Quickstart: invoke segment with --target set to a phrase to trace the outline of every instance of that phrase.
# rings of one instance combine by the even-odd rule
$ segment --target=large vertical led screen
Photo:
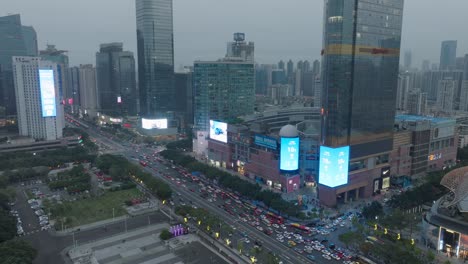
[[[298,162],[299,158],[299,138],[283,138],[282,136],[281,140],[280,159],[280,170],[289,171],[291,171],[298,170],[299,166]]]
[[[55,90],[54,75],[53,70],[45,69],[40,69],[39,72],[40,92],[41,96],[42,114],[43,117],[56,117],[56,105]]]
[[[211,120],[210,121],[210,138],[214,140],[222,142],[227,143],[227,123]]]
[[[349,157],[349,146],[341,147],[337,148],[333,148],[322,146],[320,148],[319,177],[319,184],[326,185],[324,186],[334,187],[346,184],[348,183]]]

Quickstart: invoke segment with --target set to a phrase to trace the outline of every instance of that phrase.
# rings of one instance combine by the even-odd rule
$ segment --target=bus
[[[297,229],[307,233],[310,233],[310,229],[307,227],[306,226],[295,223],[291,223],[293,224],[290,224],[290,226]]]
[[[282,224],[284,223],[284,218],[280,216],[278,216],[271,212],[267,212],[266,215],[266,217],[270,219],[273,223]]]

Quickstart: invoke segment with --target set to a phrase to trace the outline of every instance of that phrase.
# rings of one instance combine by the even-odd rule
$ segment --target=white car
[[[331,257],[329,255],[323,254],[322,257],[328,260],[331,260]]]

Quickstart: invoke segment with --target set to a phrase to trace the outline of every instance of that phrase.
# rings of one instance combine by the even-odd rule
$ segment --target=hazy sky
[[[275,63],[281,59],[297,61],[307,59],[311,61],[320,57],[322,37],[323,0],[174,0],[175,63],[177,69],[180,64],[191,65],[195,59],[206,60],[216,59],[225,55],[226,42],[232,40],[232,32],[245,32],[247,41],[255,41],[255,60],[260,63]],[[100,43],[113,42],[124,42],[124,49],[136,52],[136,25],[134,0],[4,0],[0,5],[0,15],[11,13],[20,13],[23,25],[33,25],[38,35],[39,48],[44,49],[46,43],[56,44],[57,48],[69,51],[70,65],[89,63],[95,64],[95,55]],[[440,44],[442,40],[453,39],[458,40],[457,57],[468,52],[467,16],[468,0],[406,0],[403,22],[402,50],[412,49],[413,65],[420,66],[422,59],[428,59],[432,62],[439,63]]]

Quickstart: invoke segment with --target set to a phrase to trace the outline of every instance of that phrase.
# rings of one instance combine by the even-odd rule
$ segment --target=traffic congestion
[[[346,249],[338,246],[327,238],[329,234],[340,229],[348,229],[354,216],[359,217],[360,213],[347,213],[333,220],[321,221],[312,224],[304,225],[292,222],[268,210],[254,201],[247,200],[234,193],[221,188],[197,172],[188,172],[184,168],[176,166],[162,158],[158,153],[163,150],[162,146],[155,148],[137,147],[130,157],[139,163],[142,167],[146,167],[165,178],[176,186],[197,195],[206,202],[223,210],[238,222],[243,222],[255,228],[257,232],[261,232],[310,261],[329,261],[333,263],[353,263],[352,259],[353,253]],[[261,247],[263,242],[259,235],[245,230],[234,228],[234,234],[229,234],[234,246],[241,244],[244,249],[242,254],[249,256],[250,249],[254,247]],[[169,204],[173,206],[191,206],[195,208],[199,206],[203,207],[203,204],[196,204],[191,200],[185,200],[177,190]]]

